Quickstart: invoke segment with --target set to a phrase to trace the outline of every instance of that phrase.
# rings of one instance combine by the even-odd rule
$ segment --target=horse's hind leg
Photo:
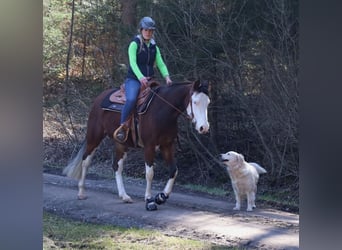
[[[78,195],[78,199],[82,200],[87,198],[87,197],[84,193],[85,179],[87,171],[88,168],[91,163],[93,157],[95,152],[95,148],[91,149],[90,147],[89,151],[88,150],[89,146],[87,146],[87,148],[86,152],[83,156],[82,165],[81,177],[78,182],[78,190],[79,188]],[[89,152],[91,152],[89,155],[88,151]]]
[[[115,156],[117,160],[114,161],[112,166],[115,172],[115,176],[117,185],[118,193],[119,197],[122,198],[123,201],[127,203],[132,203],[133,201],[130,196],[128,196],[125,190],[124,184],[123,181],[122,174],[125,158],[126,160],[127,154],[125,151],[125,147],[121,145],[117,144],[116,143],[115,152]]]
[[[78,199],[85,199],[87,198],[85,194],[84,193],[85,181],[87,170],[91,163],[93,157],[95,153],[96,149],[103,139],[104,138],[104,134],[102,129],[101,126],[98,126],[96,119],[94,124],[94,119],[92,119],[88,121],[88,126],[86,139],[87,143],[85,151],[82,157],[82,168],[81,175],[79,179],[78,186],[79,190],[78,195]]]
[[[69,177],[79,180],[78,185],[79,190],[78,195],[78,199],[85,199],[86,197],[84,193],[84,185],[87,169],[90,164],[94,154],[96,146],[89,145],[89,144],[86,139],[83,143],[81,148],[77,154],[74,158],[67,166],[63,171],[63,173],[67,175]]]

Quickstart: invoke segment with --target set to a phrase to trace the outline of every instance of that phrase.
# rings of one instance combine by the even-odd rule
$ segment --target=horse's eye
[[[197,105],[197,101],[193,101],[193,104],[196,105]]]

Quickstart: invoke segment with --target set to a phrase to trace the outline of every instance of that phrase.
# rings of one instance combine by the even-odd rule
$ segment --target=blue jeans
[[[121,115],[121,119],[120,124],[123,124],[128,118],[130,114],[134,108],[136,104],[138,95],[139,95],[141,84],[138,80],[130,78],[126,78],[125,83],[125,90],[126,102],[123,108]]]

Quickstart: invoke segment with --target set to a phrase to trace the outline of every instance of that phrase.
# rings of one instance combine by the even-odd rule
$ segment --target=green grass
[[[193,191],[197,191],[205,193],[212,195],[221,196],[226,196],[227,192],[228,191],[220,188],[211,188],[199,185],[187,184],[184,185],[181,185],[184,187],[188,189]]]
[[[261,194],[259,192],[257,195],[257,199],[266,203],[273,204],[278,204],[279,207],[283,207],[290,206],[294,208],[298,208],[299,204],[297,200],[291,199],[292,195],[288,190],[282,190],[284,191],[280,191],[269,193],[270,192]],[[230,190],[226,190],[222,188],[210,188],[205,186],[189,184],[185,184],[187,185],[180,185],[185,188],[193,191],[197,191],[221,197],[225,197],[228,195],[227,194],[233,197],[234,197],[234,193],[232,189]]]
[[[258,197],[259,200],[269,202],[275,202],[281,204],[285,206],[287,205],[289,206],[298,207],[299,205],[299,203],[298,202],[294,200],[289,198],[290,195],[287,196],[278,194],[272,194],[267,193],[263,194],[259,194]]]
[[[114,226],[92,224],[66,219],[50,213],[44,212],[43,217],[43,249],[93,249],[130,249],[142,250],[157,249],[172,249],[176,250],[185,249],[213,249],[217,250],[230,249],[238,249],[214,245],[206,241],[201,241],[169,236],[163,234],[157,231],[132,228],[128,229]]]

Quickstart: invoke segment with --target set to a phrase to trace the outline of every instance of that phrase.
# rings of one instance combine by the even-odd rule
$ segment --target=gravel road
[[[191,192],[173,192],[166,203],[158,207],[157,211],[146,211],[144,202],[145,182],[129,179],[124,180],[127,193],[135,200],[130,204],[124,203],[118,198],[115,180],[86,180],[86,193],[89,199],[83,200],[77,200],[77,181],[61,176],[43,173],[44,183],[43,190],[44,210],[67,217],[87,222],[111,224],[126,227],[134,227],[158,230],[164,234],[208,241],[222,245],[244,247],[250,249],[299,249],[299,215],[272,209],[257,208],[253,212],[239,211],[232,211],[234,204],[223,199]],[[153,194],[160,192],[160,187],[153,186]]]

